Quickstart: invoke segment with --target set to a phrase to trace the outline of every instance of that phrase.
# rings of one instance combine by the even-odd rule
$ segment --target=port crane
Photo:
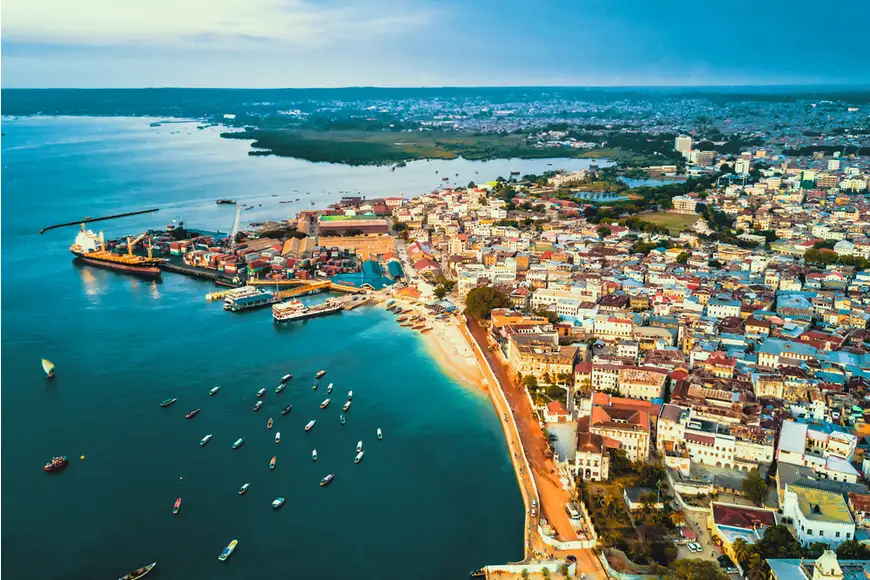
[[[236,206],[236,212],[232,229],[230,236],[229,247],[230,251],[234,249],[236,245],[236,238],[238,234],[239,228],[241,206]]]
[[[127,255],[132,257],[132,250],[133,246],[147,236],[147,231],[137,237],[131,241],[130,237],[126,237],[127,243]],[[147,248],[148,256],[149,259],[152,258],[152,247],[150,242],[150,238],[148,238],[148,243],[145,247]]]

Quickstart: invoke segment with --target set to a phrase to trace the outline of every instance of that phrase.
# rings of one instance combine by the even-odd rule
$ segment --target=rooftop
[[[786,491],[787,493],[791,492],[795,494],[799,508],[804,517],[810,520],[850,524],[854,523],[847,505],[841,494],[826,491],[797,485],[788,485]]]

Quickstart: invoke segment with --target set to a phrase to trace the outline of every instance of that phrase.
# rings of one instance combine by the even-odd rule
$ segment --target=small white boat
[[[258,397],[262,397],[265,395],[266,391],[266,389],[265,388],[261,388],[257,393],[256,396]]]
[[[292,377],[292,375],[291,374],[287,374],[282,377],[281,377],[280,381],[281,383],[285,383],[289,381]]]
[[[316,462],[317,460],[317,453],[316,449],[313,449],[312,452],[312,460]]]
[[[349,409],[351,405],[351,401],[348,401],[344,404],[343,409],[346,413]]]
[[[53,378],[55,374],[55,367],[53,363],[47,359],[41,359],[42,367],[46,374],[47,378]]]
[[[320,405],[320,408],[323,409],[327,407],[330,404],[331,400],[330,398],[326,398]]]
[[[238,493],[239,495],[243,495],[247,491],[250,486],[250,482],[249,482],[242,485]]]
[[[327,388],[327,392],[330,393],[332,393],[333,388],[334,384],[332,383],[330,383]]]
[[[275,438],[276,445],[278,443],[280,443],[281,436],[280,432],[277,432]]]
[[[377,434],[378,440],[382,440],[383,437],[382,432],[380,428],[377,429]]]
[[[348,393],[348,401],[352,401],[353,397],[353,392],[351,389]]]
[[[244,443],[245,439],[244,437],[238,439],[233,443],[232,448],[233,449],[237,449]]]
[[[314,419],[306,424],[304,429],[306,432],[311,430],[314,426],[316,422]]]
[[[219,561],[226,561],[230,556],[238,545],[238,541],[234,539],[230,543],[222,552],[219,557]]]
[[[357,451],[357,452],[361,452],[363,448],[363,444],[361,440],[359,441],[358,442],[356,447]]]
[[[285,498],[281,497],[277,497],[272,503],[272,508],[276,510],[283,506],[285,502]]]
[[[359,464],[364,455],[364,453],[363,451],[359,451],[356,456],[353,462]]]
[[[203,437],[200,443],[200,446],[204,446],[211,440],[212,436],[212,434],[207,434],[207,435]]]
[[[315,374],[315,378],[318,379],[322,378],[327,372],[326,370],[320,370]]]
[[[285,383],[281,383],[276,387],[275,392],[277,394],[278,394],[286,388],[286,384]]]
[[[209,391],[209,396],[213,396],[220,390],[220,386],[216,386]]]

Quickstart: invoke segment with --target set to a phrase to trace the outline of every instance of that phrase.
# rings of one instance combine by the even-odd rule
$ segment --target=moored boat
[[[334,386],[333,383],[330,383],[327,388],[327,394],[332,393],[333,387]]]
[[[320,405],[320,408],[323,409],[327,407],[330,404],[331,400],[330,398],[326,398]]]
[[[316,462],[317,460],[317,453],[316,449],[313,449],[312,452],[312,460]]]
[[[320,370],[315,374],[315,378],[318,379],[322,378],[327,372],[326,370]]]
[[[319,385],[319,381],[316,379],[315,379],[312,386],[312,390],[317,390],[317,389]]]
[[[270,461],[269,466],[270,471],[275,469],[277,459],[276,456],[273,456]]]
[[[343,409],[346,413],[348,411],[351,406],[351,401],[349,400],[344,404]]]
[[[304,429],[306,432],[311,430],[314,426],[316,422],[314,419],[306,424]]]
[[[281,497],[277,497],[272,503],[272,507],[275,511],[276,510],[283,506],[285,502],[285,498]]]
[[[255,405],[254,404],[253,411],[259,411],[263,404],[263,401],[258,401]]]
[[[177,401],[177,398],[170,398],[165,400],[159,405],[162,407],[167,407],[171,405]]]
[[[238,541],[234,539],[228,545],[222,552],[219,557],[219,561],[224,561],[228,559],[238,545]]]
[[[242,495],[246,493],[250,486],[250,482],[246,482],[239,490],[237,494]]]
[[[292,409],[292,404],[288,405],[282,410],[282,415],[287,415]]]
[[[262,397],[265,395],[266,391],[266,389],[264,388],[262,388],[257,392],[256,396],[258,397]]]
[[[281,436],[280,432],[277,432],[276,435],[275,440],[276,444],[279,443],[280,443]]]
[[[55,376],[55,366],[52,362],[47,359],[41,359],[42,366],[46,374],[46,378],[50,379]]]
[[[352,401],[353,397],[353,392],[351,389],[348,393],[347,401]]]
[[[190,419],[197,415],[200,411],[200,409],[198,408],[193,409],[193,410],[186,414],[186,419]]]
[[[127,574],[120,578],[119,580],[137,580],[143,577],[151,571],[155,567],[157,562],[153,562],[152,564],[145,566]]]
[[[320,485],[321,486],[325,486],[329,484],[334,478],[334,474],[329,474],[321,480]]]
[[[45,472],[49,472],[60,471],[66,468],[69,464],[68,460],[66,456],[57,456],[52,458],[49,462],[45,464],[44,469]]]
[[[211,439],[213,435],[214,434],[208,434],[202,438],[200,442],[200,446],[205,446]]]
[[[281,383],[275,388],[275,392],[276,394],[280,394],[286,387],[286,385],[285,383]]]
[[[344,415],[342,413],[340,416],[340,424],[343,425],[346,423],[346,420]]]
[[[291,374],[285,374],[280,380],[281,383],[286,383],[293,378]]]
[[[378,440],[382,440],[383,437],[382,432],[380,428],[377,429],[377,434]]]
[[[232,446],[233,449],[236,449],[240,447],[245,441],[245,437],[241,437],[235,441]]]
[[[354,462],[354,463],[359,464],[364,455],[364,453],[363,451],[359,451],[355,457]]]
[[[209,391],[209,396],[213,396],[220,390],[220,386],[216,386]]]
[[[177,498],[174,504],[173,510],[173,514],[176,515],[178,514],[181,508],[181,497]]]
[[[272,429],[273,425],[273,419],[270,417],[267,423],[267,429]]]

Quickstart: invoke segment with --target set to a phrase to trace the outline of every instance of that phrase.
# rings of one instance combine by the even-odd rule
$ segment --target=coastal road
[[[559,541],[572,541],[578,538],[564,507],[571,499],[570,494],[562,488],[555,462],[548,457],[549,444],[532,409],[528,399],[521,386],[515,384],[510,371],[489,347],[487,333],[474,319],[469,318],[467,325],[459,325],[467,338],[476,342],[486,358],[489,367],[493,369],[509,404],[525,449],[540,495],[541,513],[555,530]],[[572,550],[568,551],[554,550],[543,543],[534,532],[533,546],[536,551],[562,559],[570,554],[577,558],[579,571],[596,580],[608,578],[593,550]]]

